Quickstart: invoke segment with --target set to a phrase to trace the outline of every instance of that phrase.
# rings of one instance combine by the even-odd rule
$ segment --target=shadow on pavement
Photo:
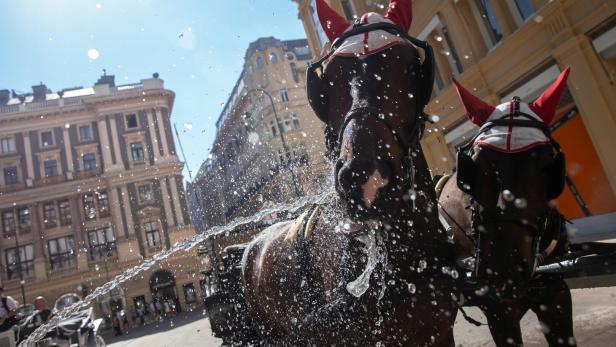
[[[167,318],[163,320],[148,323],[143,326],[132,327],[128,329],[128,334],[118,336],[114,336],[114,330],[106,330],[102,335],[108,345],[109,344],[129,340],[136,339],[150,334],[168,331],[199,320],[207,318],[207,315],[204,315],[202,310],[196,310],[192,312],[183,312],[178,314],[173,318]]]

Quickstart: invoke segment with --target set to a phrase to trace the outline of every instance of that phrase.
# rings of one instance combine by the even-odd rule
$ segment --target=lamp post
[[[259,92],[266,95],[268,97],[274,116],[276,124],[277,124],[278,132],[285,155],[288,163],[290,163],[290,154],[284,135],[284,130],[282,124],[279,119],[273,99],[269,92],[262,88],[256,88],[250,89],[245,94]],[[294,170],[290,168],[295,194],[299,197],[301,196],[297,182]]]

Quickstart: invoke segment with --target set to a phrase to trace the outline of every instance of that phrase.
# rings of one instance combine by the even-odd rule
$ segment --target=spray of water
[[[41,339],[54,327],[62,320],[72,316],[76,313],[85,309],[97,298],[108,293],[117,286],[129,280],[139,274],[146,271],[158,262],[167,258],[176,252],[189,250],[203,242],[209,238],[232,230],[241,225],[261,220],[266,217],[277,213],[284,212],[295,214],[303,208],[316,203],[322,203],[334,194],[333,189],[327,189],[320,194],[312,195],[308,195],[291,203],[278,204],[270,208],[264,209],[251,216],[245,217],[240,217],[223,226],[217,226],[196,235],[190,239],[177,243],[168,249],[157,253],[142,263],[127,270],[123,273],[118,275],[110,281],[97,288],[90,294],[81,301],[70,306],[59,312],[54,316],[45,324],[36,329],[20,346],[29,347],[34,347],[37,341]]]

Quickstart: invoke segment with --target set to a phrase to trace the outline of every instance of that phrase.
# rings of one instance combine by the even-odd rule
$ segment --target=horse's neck
[[[411,196],[408,209],[407,218],[402,219],[400,229],[404,235],[411,233],[412,237],[402,239],[407,239],[409,243],[409,247],[417,249],[428,249],[439,246],[446,241],[446,236],[439,230],[437,201],[434,186],[427,162],[419,144],[417,144],[412,159],[412,163],[414,170],[414,174],[412,178]]]

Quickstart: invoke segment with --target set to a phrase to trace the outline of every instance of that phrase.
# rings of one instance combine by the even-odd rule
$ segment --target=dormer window
[[[276,53],[273,52],[269,54],[269,59],[272,64],[277,64],[278,62],[278,58]]]
[[[265,64],[264,60],[262,56],[258,56],[256,59],[255,64],[256,62],[256,67],[257,69],[261,69],[263,68]]]

